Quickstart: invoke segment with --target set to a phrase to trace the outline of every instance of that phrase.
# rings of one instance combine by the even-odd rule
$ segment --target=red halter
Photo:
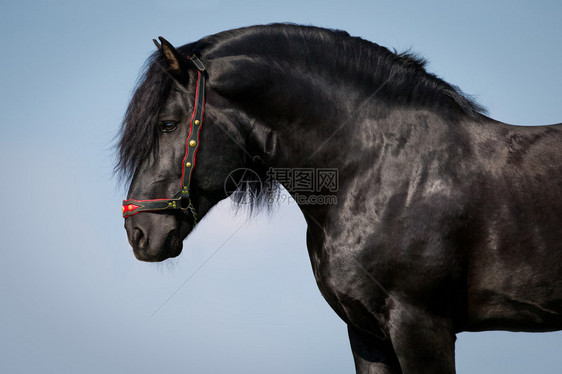
[[[195,225],[198,220],[197,214],[190,198],[189,189],[197,151],[199,147],[199,136],[202,125],[205,105],[205,75],[206,73],[205,66],[195,55],[187,59],[195,65],[198,74],[195,98],[193,111],[190,122],[190,131],[185,143],[185,155],[182,161],[181,188],[171,199],[161,199],[139,200],[131,199],[123,201],[122,209],[123,217],[126,218],[139,213],[146,212],[154,212],[168,210],[180,210],[186,214],[191,214]]]

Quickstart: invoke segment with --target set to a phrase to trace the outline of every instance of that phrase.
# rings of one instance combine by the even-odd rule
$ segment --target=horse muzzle
[[[135,257],[139,260],[150,262],[157,262],[176,257],[181,253],[183,244],[183,238],[178,219],[174,214],[148,213],[145,214],[132,216],[125,219],[125,227],[130,245],[132,246]]]

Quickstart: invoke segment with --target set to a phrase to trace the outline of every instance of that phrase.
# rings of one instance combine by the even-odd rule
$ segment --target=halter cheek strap
[[[139,200],[131,199],[123,201],[122,209],[123,217],[126,218],[144,212],[156,212],[168,210],[180,210],[184,213],[192,216],[194,225],[198,222],[197,214],[190,198],[190,185],[197,151],[199,147],[199,139],[200,131],[202,126],[205,106],[205,93],[206,69],[202,62],[194,55],[187,59],[194,64],[197,69],[197,83],[194,103],[194,107],[190,122],[190,131],[185,143],[185,155],[182,161],[181,188],[171,199],[159,199]]]

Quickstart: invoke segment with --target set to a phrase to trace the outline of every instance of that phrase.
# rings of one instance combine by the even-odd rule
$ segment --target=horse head
[[[245,149],[244,138],[239,129],[235,116],[216,116],[216,107],[205,105],[205,68],[197,57],[186,56],[161,37],[159,49],[152,58],[152,62],[130,103],[123,127],[120,148],[121,163],[132,176],[127,199],[123,207],[127,235],[136,257],[144,261],[160,261],[179,255],[182,250],[182,242],[211,207],[227,196],[232,190],[225,192],[225,182],[233,170],[250,167],[251,159]],[[143,111],[152,112],[142,116]]]

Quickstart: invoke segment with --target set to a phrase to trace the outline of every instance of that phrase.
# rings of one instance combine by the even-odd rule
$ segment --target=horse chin
[[[182,251],[183,245],[182,240],[178,240],[177,234],[173,236],[170,236],[165,240],[164,245],[152,248],[148,248],[141,250],[138,248],[133,246],[133,252],[136,258],[141,261],[148,262],[160,262],[166,260],[170,258],[174,258],[180,255]]]

